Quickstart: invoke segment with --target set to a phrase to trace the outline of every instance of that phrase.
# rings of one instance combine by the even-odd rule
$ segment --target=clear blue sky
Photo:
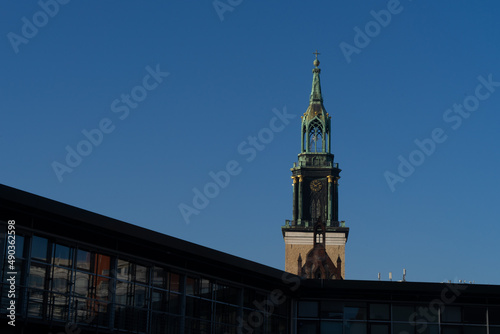
[[[342,170],[340,184],[340,217],[351,228],[346,253],[346,275],[348,279],[376,279],[379,271],[386,280],[390,270],[397,280],[405,267],[410,281],[474,280],[478,283],[500,284],[499,248],[500,126],[500,4],[493,1],[432,1],[428,0],[374,1],[231,1],[235,6],[223,8],[220,1],[219,14],[211,1],[73,1],[55,6],[48,0],[45,15],[37,1],[7,2],[0,14],[1,55],[0,102],[0,182],[4,184],[278,268],[284,268],[284,244],[280,228],[291,216],[292,206],[290,170],[300,150],[300,117],[306,110],[311,87],[313,51],[320,50],[322,90],[326,109],[332,116],[334,155]],[[212,182],[209,173],[226,169],[229,161],[238,163],[236,175],[206,204],[186,222],[180,212],[179,204],[193,205],[194,191]],[[240,153],[250,147],[248,136],[257,136],[283,108],[295,117],[266,140],[262,151]],[[74,151],[85,137],[82,130],[93,132],[95,145],[78,147],[88,156],[72,160],[72,171],[63,170],[60,181],[52,167],[66,165],[67,146]],[[418,153],[415,141],[431,138],[434,130],[438,133],[434,148],[426,141],[429,155]],[[399,156],[419,164],[413,172],[398,173]],[[389,186],[386,171],[406,180]],[[108,132],[101,137],[91,130],[100,127]],[[472,111],[452,109],[463,103]],[[159,71],[155,78],[148,73]]]

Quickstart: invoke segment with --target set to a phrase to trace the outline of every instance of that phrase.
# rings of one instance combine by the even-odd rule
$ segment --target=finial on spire
[[[318,67],[320,63],[318,59],[318,55],[320,55],[320,52],[319,54],[317,49],[316,48],[316,52],[312,53],[315,55],[315,59],[313,63],[315,67]]]

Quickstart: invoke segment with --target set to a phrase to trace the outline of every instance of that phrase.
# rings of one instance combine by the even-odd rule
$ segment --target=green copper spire
[[[324,108],[320,82],[320,74],[321,70],[318,67],[320,63],[317,57],[319,54],[316,50],[315,54],[316,58],[313,63],[314,67],[312,71],[313,73],[313,79],[309,105],[307,110],[302,117],[302,128],[301,153],[327,154],[331,154],[330,133],[330,117]]]

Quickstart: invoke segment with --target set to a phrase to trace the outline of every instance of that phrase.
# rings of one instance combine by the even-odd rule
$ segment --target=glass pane
[[[392,309],[393,316],[393,320],[400,321],[410,321],[410,317],[414,312],[414,308],[413,306],[403,305],[393,305],[393,311]]]
[[[94,276],[85,273],[77,272],[76,272],[74,291],[77,296],[90,298],[90,291],[93,285],[92,284],[92,280]]]
[[[76,310],[76,321],[81,323],[87,321],[92,318],[92,314],[93,304],[92,300],[88,299],[80,298],[78,298],[74,300],[73,308]]]
[[[417,327],[417,333],[420,334],[439,334],[439,325],[429,325],[425,323],[421,325],[419,326],[421,327]]]
[[[321,302],[321,316],[322,318],[333,319],[343,319],[343,304],[340,302],[335,302],[323,301],[325,302]]]
[[[152,309],[156,311],[167,311],[168,294],[167,292],[160,290],[153,290],[152,295]]]
[[[124,280],[131,281],[132,276],[131,273],[131,266],[130,262],[124,260],[118,259],[117,264],[117,278],[121,280]]]
[[[301,317],[318,317],[318,302],[312,301],[299,301],[298,306],[298,316]]]
[[[370,333],[373,334],[389,334],[389,325],[387,324],[372,324],[370,325],[371,329]]]
[[[170,313],[179,314],[180,314],[180,301],[181,299],[179,294],[171,293],[170,292],[168,309]]]
[[[72,259],[72,251],[73,250],[68,247],[57,244],[55,245],[54,246],[54,252],[52,262],[54,265],[63,266],[71,266],[72,264],[71,257]]]
[[[146,300],[147,295],[147,291],[146,287],[137,285],[135,286],[134,299],[134,306],[137,307],[147,307]]]
[[[181,287],[180,285],[180,281],[181,279],[179,274],[171,273],[170,276],[170,290],[176,292],[180,292]]]
[[[43,315],[43,302],[33,301],[35,300],[31,301],[30,301],[28,305],[28,316],[31,317],[42,317]]]
[[[100,254],[96,254],[95,257],[95,263],[96,267],[95,269],[95,273],[99,275],[108,276],[110,275],[110,268],[111,260],[109,256],[104,255]]]
[[[199,317],[200,303],[200,299],[195,297],[191,297],[187,296],[186,299],[186,316],[191,317]]]
[[[461,312],[461,308],[457,306],[445,306],[442,312],[442,321],[445,322],[460,322],[462,321]]]
[[[138,332],[144,333],[146,329],[148,320],[148,314],[147,310],[137,309],[133,309],[133,313],[134,329],[137,333]]]
[[[347,322],[345,325],[344,330],[344,334],[366,334],[367,332],[367,326],[365,323]]]
[[[200,286],[200,297],[210,299],[212,298],[212,285],[209,279],[201,279]]]
[[[77,252],[77,268],[80,269],[89,271],[91,267],[91,263],[92,255],[90,252],[83,250],[79,249]]]
[[[442,326],[441,329],[441,333],[444,334],[462,334],[461,326]]]
[[[116,283],[116,303],[124,305],[130,304],[131,302],[130,298],[129,297],[131,291],[131,287],[130,283],[126,282],[118,281]]]
[[[52,279],[52,291],[64,294],[68,293],[71,279],[71,271],[63,268],[55,267],[53,268]]]
[[[318,324],[317,322],[309,321],[299,321],[298,326],[298,334],[317,334]]]
[[[492,325],[500,325],[500,307],[489,307],[488,310],[489,320],[489,324]]]
[[[29,299],[30,301],[41,302],[39,303],[43,302],[45,295],[46,292],[39,290],[34,289],[30,289],[28,293],[29,293]]]
[[[110,295],[109,288],[110,290],[110,279],[101,277],[97,277],[96,280],[96,298],[100,300],[108,300],[108,299]]]
[[[234,305],[240,305],[240,300],[241,290],[237,288],[223,285],[219,284],[215,284],[215,294],[216,300],[222,302]],[[202,296],[208,296],[205,298],[209,298],[210,295],[207,289],[209,289],[209,282],[201,282],[206,286],[205,290],[207,290],[207,294]],[[257,300],[257,297],[255,296],[253,301],[251,301],[250,306],[251,308],[255,308],[254,302]],[[261,298],[266,299],[266,296],[262,295]]]
[[[370,304],[369,308],[370,312],[370,319],[377,320],[389,320],[390,318],[390,305],[388,304]]]
[[[465,323],[478,324],[486,324],[486,308],[477,306],[478,307],[464,307],[463,310],[463,319]]]
[[[94,312],[93,317],[86,322],[90,322],[98,324],[98,325],[107,327],[109,324],[109,313],[108,311],[110,307],[110,304],[102,302],[98,302],[96,306],[96,312]]]
[[[186,277],[186,294],[189,295],[198,295],[199,291],[198,292],[199,284],[199,279],[197,278],[190,277]]]
[[[255,307],[254,304],[253,304],[256,299],[255,290],[251,289],[245,288],[243,292],[243,306],[247,308],[253,308]]]
[[[59,294],[50,294],[49,297],[50,309],[49,311],[52,316],[54,319],[63,320],[67,320],[68,312],[68,297],[67,295]]]
[[[427,326],[422,324],[417,324],[416,327],[414,323],[401,324],[395,323],[393,325],[393,334],[415,334],[415,330],[416,328],[420,330],[420,327]]]
[[[215,303],[216,322],[228,324],[235,324],[238,322],[237,319],[239,308],[234,306],[219,303]],[[210,319],[211,302],[205,300],[202,306],[202,317],[205,319]]]
[[[489,334],[500,334],[500,327],[494,327],[490,326],[489,330]],[[500,318],[496,318],[499,319],[500,321]]]
[[[168,273],[164,268],[158,267],[154,267],[153,269],[152,278],[153,282],[152,282],[155,287],[159,287],[162,288],[167,287],[168,289]]]
[[[367,311],[365,306],[360,304],[359,305],[353,304],[349,304],[344,307],[344,315],[346,320],[365,320],[367,316]]]
[[[31,253],[32,258],[42,261],[47,261],[47,256],[48,240],[37,236],[33,236],[32,241],[32,248]]]
[[[147,277],[148,279],[148,268],[144,266],[139,265],[135,265],[135,281],[142,283],[146,283],[148,282]]]
[[[168,317],[166,314],[157,312],[152,312],[151,331],[151,333],[167,333],[168,323]]]
[[[29,278],[29,287],[40,289],[44,289],[45,287],[45,279],[47,271],[47,270],[46,266],[37,264],[32,264],[30,269]]]
[[[485,334],[487,333],[486,326],[464,326],[464,334]]]
[[[127,329],[131,329],[131,326],[127,324],[127,319],[126,308],[123,306],[116,306],[115,309],[115,325],[114,323],[115,328]]]
[[[321,334],[330,334],[337,333],[341,334],[343,329],[342,330],[343,326],[342,322],[330,322],[322,321],[321,324]]]

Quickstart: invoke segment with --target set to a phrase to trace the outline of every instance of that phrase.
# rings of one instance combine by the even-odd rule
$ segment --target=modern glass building
[[[500,286],[425,283],[303,279],[292,274],[113,219],[5,186],[0,186],[0,255],[3,259],[0,272],[1,310],[0,332],[31,333],[304,333],[378,334],[500,334]]]

